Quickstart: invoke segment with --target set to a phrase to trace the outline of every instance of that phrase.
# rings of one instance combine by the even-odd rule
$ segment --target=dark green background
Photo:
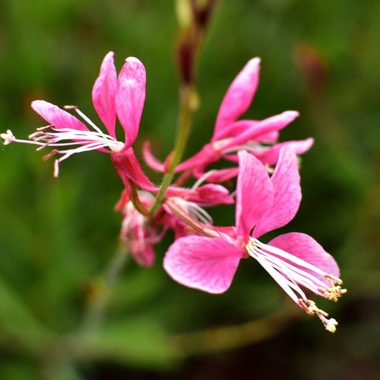
[[[321,303],[340,323],[336,335],[326,333],[317,318],[309,318],[300,311],[291,325],[276,337],[234,352],[181,361],[168,342],[169,335],[229,324],[237,324],[271,315],[279,310],[283,302],[290,304],[269,276],[253,261],[244,261],[228,294],[214,296],[183,288],[170,280],[161,267],[162,254],[170,239],[161,247],[154,269],[141,269],[131,262],[117,285],[110,307],[107,323],[79,369],[86,379],[158,378],[219,379],[230,378],[239,371],[247,378],[266,379],[376,379],[380,370],[380,299],[379,295],[380,159],[380,1],[335,0],[331,2],[315,0],[226,0],[219,3],[211,23],[199,67],[199,90],[202,103],[196,117],[187,155],[201,147],[210,138],[218,106],[228,85],[247,60],[255,56],[263,58],[260,85],[248,116],[259,119],[290,109],[300,110],[302,116],[282,133],[282,140],[315,137],[315,146],[302,159],[303,203],[295,220],[282,231],[303,231],[315,237],[338,261],[349,293],[337,304]],[[41,153],[28,146],[12,145],[0,148],[0,379],[41,379],[41,369],[55,364],[55,350],[61,337],[79,325],[84,308],[88,283],[99,274],[116,248],[121,216],[112,211],[123,187],[107,156],[98,152],[75,156],[63,163],[59,180],[52,177],[53,161],[43,162]],[[17,137],[24,138],[43,122],[28,106],[33,99],[44,99],[59,105],[76,104],[90,117],[97,121],[91,102],[91,89],[103,57],[110,50],[114,51],[118,69],[129,54],[139,57],[147,68],[147,98],[136,149],[140,152],[141,142],[150,139],[158,156],[163,159],[172,147],[176,128],[178,96],[174,62],[176,20],[172,1],[123,0],[56,0],[52,1],[2,0],[0,4],[0,130],[11,129]],[[216,210],[216,218],[219,224],[232,224],[233,208]],[[58,367],[55,379],[75,379],[72,373],[63,374]],[[46,346],[45,335],[56,337]]]

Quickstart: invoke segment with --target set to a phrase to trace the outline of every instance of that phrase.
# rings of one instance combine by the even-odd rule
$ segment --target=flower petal
[[[213,148],[212,144],[205,144],[201,150],[186,160],[179,164],[176,168],[176,172],[181,172],[185,170],[190,170],[194,172],[198,171],[202,172],[208,165],[217,161],[221,158],[221,154]]]
[[[144,159],[147,165],[151,168],[159,172],[165,172],[165,165],[154,156],[151,150],[151,144],[149,141],[145,141],[143,144],[142,150]]]
[[[272,207],[274,190],[272,182],[263,164],[252,155],[242,150],[239,154],[239,173],[237,181],[236,194],[236,212],[235,216],[238,235],[248,237],[251,229],[258,224],[267,211]]]
[[[215,128],[215,133],[217,133],[224,127],[237,119],[241,115],[246,112],[251,103],[257,88],[259,79],[260,62],[260,58],[253,58],[248,62],[232,82],[224,97],[218,113]]]
[[[205,184],[205,185],[197,187],[195,190],[199,200],[192,200],[201,205],[207,206],[211,206],[223,204],[233,204],[235,199],[230,195],[228,190],[224,187],[220,185],[214,184]]]
[[[55,128],[60,129],[64,128],[77,130],[88,131],[88,129],[84,123],[83,123],[71,114],[63,110],[57,106],[45,101],[41,100],[36,100],[31,103],[31,106],[35,112],[39,114],[43,118],[51,125]]]
[[[185,286],[216,294],[225,292],[230,286],[241,258],[244,251],[221,238],[211,238],[195,236],[190,236],[176,240],[169,248],[164,259],[164,268],[169,275],[176,281]]]
[[[273,143],[277,142],[280,134],[279,131],[273,131],[266,134],[258,136],[255,140],[259,142],[268,143]]]
[[[252,140],[262,141],[262,137],[274,132],[278,131],[284,128],[294,120],[300,114],[296,111],[286,111],[280,114],[272,116],[261,121],[259,123],[255,122],[253,123],[251,128],[247,128],[245,131],[240,134],[233,137],[229,143],[224,146],[225,151],[226,150],[232,147],[240,145]]]
[[[114,165],[117,171],[125,186],[128,186],[130,181],[142,189],[148,191],[157,191],[157,189],[144,173],[134,152],[132,147],[127,149],[123,151],[111,154],[111,158]]]
[[[213,206],[223,204],[233,204],[234,200],[226,188],[220,185],[212,184],[206,184],[193,189],[185,188],[181,187],[171,186],[167,189],[165,196],[168,197],[180,197],[188,201],[196,203],[202,206]],[[148,190],[151,191],[156,192],[160,189],[156,188],[156,190]]]
[[[207,182],[216,183],[220,183],[225,182],[237,176],[239,172],[239,168],[237,167],[230,167],[232,168],[228,168],[217,170],[212,170],[207,176]]]
[[[281,235],[275,238],[267,244],[281,249],[315,266],[329,274],[339,278],[340,275],[339,267],[332,256],[324,250],[322,246],[307,234],[293,232]],[[326,279],[320,277],[325,283]]]
[[[115,98],[117,90],[117,74],[113,58],[114,54],[113,52],[109,52],[104,59],[101,66],[99,75],[94,84],[92,92],[92,98],[95,110],[107,129],[110,135],[115,138],[116,111],[115,108]]]
[[[261,132],[263,128],[268,128],[268,119],[273,124],[277,119],[269,118],[264,120],[239,120],[230,124],[217,132],[213,137],[211,142],[215,142],[222,139],[231,138],[239,136],[244,133],[248,134],[255,137],[255,140],[259,141],[270,142],[276,140],[278,137],[278,131],[272,130],[265,134]],[[280,116],[283,117],[283,114]]]
[[[136,58],[132,57],[128,57],[118,77],[118,88],[116,98],[116,112],[121,124],[124,128],[126,140],[126,148],[131,147],[137,136],[145,99],[146,75],[144,65]]]
[[[286,146],[281,149],[279,160],[272,176],[271,179],[274,191],[274,195],[272,207],[267,209],[267,212],[255,229],[254,236],[258,237],[269,231],[279,228],[289,223],[294,217],[298,210],[302,196],[301,193],[300,180],[297,157],[292,146]]]
[[[129,241],[128,247],[134,259],[138,265],[148,268],[153,266],[155,259],[155,252],[152,244],[144,241],[144,239],[140,240],[137,239]]]
[[[245,132],[249,129],[255,128],[257,126],[255,125],[260,125],[261,121],[257,120],[239,120],[229,124],[215,132],[213,136],[211,141],[214,142],[224,139],[233,137],[238,136]]]
[[[301,140],[288,141],[279,143],[260,153],[255,153],[255,155],[259,160],[265,164],[272,165],[276,164],[278,160],[281,149],[286,146],[292,146],[298,156],[306,152],[310,149],[314,142],[314,138],[307,138],[309,139]]]

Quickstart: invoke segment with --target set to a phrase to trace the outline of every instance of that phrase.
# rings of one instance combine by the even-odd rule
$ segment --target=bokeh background
[[[218,2],[212,18],[199,65],[198,85],[202,106],[196,115],[187,155],[197,150],[210,138],[218,106],[228,85],[247,60],[254,56],[262,57],[260,86],[247,116],[258,119],[290,109],[298,109],[302,116],[282,133],[282,139],[315,137],[315,146],[302,159],[303,200],[299,214],[283,231],[303,231],[315,237],[338,261],[349,293],[337,304],[320,302],[340,323],[335,335],[325,332],[317,318],[309,318],[286,299],[271,278],[254,261],[245,261],[239,269],[232,287],[225,295],[213,296],[182,287],[168,278],[161,266],[162,256],[170,238],[160,248],[154,269],[141,269],[130,261],[112,295],[106,322],[74,370],[62,355],[65,337],[80,324],[92,282],[102,271],[117,245],[121,216],[112,210],[123,187],[108,157],[97,152],[73,157],[62,165],[59,180],[52,177],[53,161],[43,162],[41,153],[28,146],[14,144],[0,147],[0,376],[4,380],[39,379],[50,373],[56,379],[230,379],[238,373],[248,379],[325,379],[372,380],[380,377],[380,255],[380,180],[379,176],[380,158],[380,3],[376,0],[336,0],[331,2],[315,0],[227,0]],[[101,60],[109,50],[114,50],[119,69],[125,57],[133,54],[144,62],[148,74],[147,97],[137,148],[147,139],[151,140],[156,154],[163,159],[170,151],[174,140],[178,107],[178,87],[174,61],[174,50],[177,27],[173,2],[166,0],[37,0],[0,0],[0,130],[11,129],[18,138],[25,137],[44,122],[30,110],[30,100],[45,99],[59,105],[75,104],[96,121],[90,94]],[[215,210],[214,216],[219,224],[230,224],[234,214],[231,208]],[[226,325],[231,329],[215,330]]]

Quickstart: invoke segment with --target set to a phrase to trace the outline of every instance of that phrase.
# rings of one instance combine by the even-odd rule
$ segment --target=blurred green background
[[[380,157],[380,1],[335,0],[331,2],[315,0],[227,0],[218,2],[206,39],[199,68],[198,85],[202,103],[196,117],[187,155],[197,150],[210,138],[218,106],[230,82],[247,60],[254,56],[262,57],[260,87],[247,116],[258,119],[290,109],[300,110],[302,116],[282,133],[282,140],[315,137],[315,146],[302,159],[303,202],[298,216],[284,231],[303,231],[315,237],[339,262],[348,293],[338,304],[320,302],[340,323],[335,335],[325,332],[317,318],[309,318],[286,299],[271,278],[253,260],[242,263],[231,289],[225,295],[213,296],[182,287],[168,278],[161,266],[162,256],[170,238],[160,247],[154,269],[142,269],[130,262],[112,295],[106,323],[74,370],[65,354],[65,338],[80,324],[92,284],[116,249],[121,217],[112,210],[123,187],[107,156],[96,152],[73,157],[62,165],[59,179],[52,178],[53,161],[42,162],[42,154],[31,147],[14,144],[0,147],[0,378],[5,380],[32,379],[230,379],[238,373],[250,379],[378,379],[380,371],[380,255],[380,181],[379,177]],[[143,61],[147,70],[147,97],[137,148],[140,153],[141,142],[149,138],[159,158],[164,158],[171,150],[175,135],[178,105],[178,92],[174,61],[175,36],[177,29],[173,2],[166,0],[53,0],[0,0],[0,130],[11,129],[17,137],[24,138],[44,122],[29,109],[31,100],[44,99],[59,105],[74,104],[96,121],[90,94],[101,60],[112,49],[119,69],[127,56],[134,55]],[[233,207],[215,210],[218,224],[231,224]],[[214,332],[216,326],[235,326],[232,336],[230,330]],[[290,317],[276,320],[283,307]],[[203,330],[199,335],[179,335]],[[258,326],[249,321],[263,321]]]

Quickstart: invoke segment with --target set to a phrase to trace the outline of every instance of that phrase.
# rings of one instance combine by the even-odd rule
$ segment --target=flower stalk
[[[172,182],[175,173],[175,169],[177,165],[181,160],[185,150],[187,143],[191,127],[192,113],[193,111],[191,101],[191,91],[188,86],[184,86],[181,91],[180,98],[180,111],[178,125],[178,131],[175,146],[172,157],[168,165],[168,172],[164,175],[162,183],[158,194],[150,210],[150,214],[154,216],[161,204],[165,196],[166,191]]]
[[[172,182],[174,177],[176,167],[180,162],[185,151],[191,127],[192,115],[197,109],[199,105],[199,101],[195,83],[196,71],[200,55],[200,51],[209,19],[215,5],[215,1],[207,1],[203,4],[199,4],[195,1],[191,0],[177,0],[176,5],[178,22],[181,29],[178,40],[178,45],[176,49],[177,57],[177,64],[181,83],[180,94],[180,108],[178,124],[178,130],[175,145],[169,161],[167,171],[163,178],[159,192],[150,210],[151,215],[154,216],[162,203],[166,191]]]
[[[101,276],[93,283],[94,287],[90,295],[88,302],[88,306],[80,328],[78,333],[82,338],[98,330],[104,319],[111,295],[111,291],[125,266],[128,260],[129,255],[123,243],[120,243],[118,247]]]

